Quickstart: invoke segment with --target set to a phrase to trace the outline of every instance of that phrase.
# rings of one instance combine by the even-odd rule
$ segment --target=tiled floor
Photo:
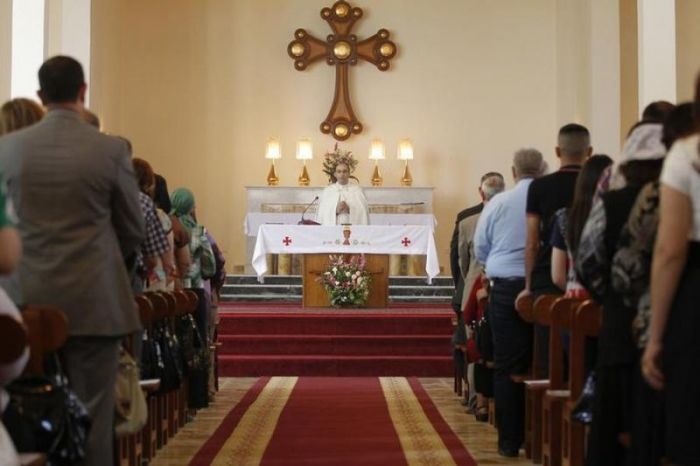
[[[220,390],[216,397],[216,401],[207,409],[199,411],[194,421],[187,424],[163,449],[159,450],[155,459],[151,464],[155,466],[186,466],[201,446],[217,427],[223,418],[255,382],[257,378],[227,378],[220,381]],[[462,441],[479,465],[524,465],[531,464],[523,458],[517,459],[508,459],[498,456],[496,448],[496,430],[486,423],[477,423],[472,416],[466,414],[452,390],[452,380],[439,378],[421,378],[421,382],[446,421]]]

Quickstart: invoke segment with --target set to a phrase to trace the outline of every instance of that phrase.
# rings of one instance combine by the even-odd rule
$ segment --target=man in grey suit
[[[25,304],[57,306],[66,313],[69,323],[69,338],[60,354],[72,388],[88,408],[93,421],[86,452],[85,465],[103,465],[112,463],[114,388],[118,365],[120,338],[141,329],[125,263],[134,256],[144,237],[144,220],[139,206],[138,191],[127,146],[121,139],[102,134],[84,121],[81,116],[86,88],[81,64],[69,57],[57,56],[46,61],[39,70],[39,96],[49,112],[38,124],[0,138],[0,167],[8,184],[8,193],[17,209],[18,226],[25,250],[16,274],[10,284],[12,294]]]
[[[463,309],[468,299],[475,281],[478,278],[482,268],[476,261],[473,246],[474,234],[478,221],[480,217],[480,213],[476,213],[461,220],[458,224],[458,254],[460,269],[463,273],[464,287],[461,304],[461,309]],[[483,180],[479,188],[479,193],[484,206],[497,194],[505,190],[505,182],[503,176],[499,173],[495,172],[491,172],[483,177]]]

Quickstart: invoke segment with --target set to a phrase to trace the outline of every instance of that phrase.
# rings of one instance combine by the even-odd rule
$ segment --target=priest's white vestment
[[[365,225],[369,224],[369,217],[367,201],[361,187],[349,184],[342,185],[335,183],[326,187],[320,195],[320,201],[317,214],[317,221],[323,225],[335,225],[346,224]],[[337,206],[342,200],[349,206],[349,214],[342,214],[336,215],[336,210]]]

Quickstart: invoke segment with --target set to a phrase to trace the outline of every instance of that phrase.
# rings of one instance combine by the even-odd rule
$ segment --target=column
[[[0,105],[9,99],[11,94],[11,79],[12,47],[12,0],[0,0]]]
[[[91,62],[90,58],[91,44],[91,0],[51,0],[46,2],[46,27],[45,56],[49,57],[60,54],[70,56],[78,60],[83,66],[86,82],[90,83],[90,76]]]
[[[666,0],[638,0],[638,52],[639,86],[639,114],[651,102],[658,100],[666,100],[676,103],[676,33],[675,2]]]
[[[587,126],[591,132],[595,152],[615,155],[619,153],[620,145],[620,45],[619,0],[560,0],[556,2],[557,78],[557,126],[572,122],[576,122]]]
[[[590,0],[590,28],[589,33],[590,55],[590,67],[588,71],[590,78],[590,105],[591,111],[589,128],[592,135],[592,142],[595,152],[615,156],[619,153],[621,146],[621,86],[619,2],[615,0]]]
[[[44,0],[18,0],[13,2],[11,19],[12,23],[12,33],[11,84],[10,96],[15,97],[25,97],[37,99],[36,92],[39,87],[38,82],[37,72],[44,59]]]

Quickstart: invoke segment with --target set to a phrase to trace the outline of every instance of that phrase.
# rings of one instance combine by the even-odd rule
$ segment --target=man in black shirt
[[[582,165],[592,152],[589,132],[584,126],[573,123],[562,127],[559,132],[556,153],[560,161],[560,169],[552,174],[534,180],[529,187],[526,207],[527,217],[525,288],[517,298],[533,294],[533,299],[544,294],[558,294],[562,292],[551,280],[551,248],[550,242],[556,210],[570,206],[573,200],[575,184]],[[547,373],[548,355],[548,334],[547,329],[535,328],[535,336],[539,347],[545,349],[537,362],[539,369]]]

